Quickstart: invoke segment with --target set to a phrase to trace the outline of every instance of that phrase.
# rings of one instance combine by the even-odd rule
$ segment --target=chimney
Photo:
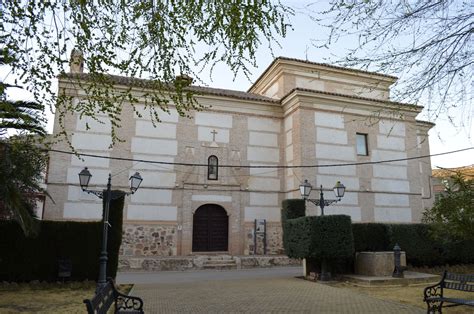
[[[71,53],[70,62],[70,73],[83,73],[84,67],[84,59],[82,51],[78,49],[74,48]]]

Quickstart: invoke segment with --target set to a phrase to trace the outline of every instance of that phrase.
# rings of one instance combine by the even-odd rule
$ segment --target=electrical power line
[[[457,153],[474,149],[474,146],[462,149],[434,154],[403,158],[377,161],[356,162],[350,163],[315,165],[242,165],[219,165],[220,168],[255,168],[278,169],[314,168],[334,167],[367,165],[396,162],[418,159]],[[152,160],[104,156],[85,153],[78,153],[67,151],[52,149],[45,149],[44,151],[87,157],[136,162],[166,165],[174,165],[195,167],[208,167],[208,164],[194,163],[174,162],[156,161]]]

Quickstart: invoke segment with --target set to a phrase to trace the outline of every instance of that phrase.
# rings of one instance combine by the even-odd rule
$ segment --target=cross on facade
[[[211,130],[211,132],[213,136],[213,142],[215,142],[215,137],[218,132],[214,129],[212,132]]]

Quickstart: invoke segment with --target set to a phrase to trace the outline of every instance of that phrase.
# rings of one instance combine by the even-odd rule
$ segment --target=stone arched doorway
[[[226,210],[217,204],[207,204],[199,207],[195,212],[193,218],[193,239],[192,252],[228,251],[228,227],[229,221]]]

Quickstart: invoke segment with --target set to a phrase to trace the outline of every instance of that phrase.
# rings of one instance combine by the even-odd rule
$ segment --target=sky
[[[227,66],[221,64],[216,66],[211,74],[207,71],[200,74],[200,79],[208,86],[235,90],[246,91],[259,76],[271,63],[275,57],[281,56],[317,62],[328,63],[328,58],[342,58],[347,50],[357,44],[355,38],[347,38],[330,46],[329,49],[317,48],[312,44],[312,40],[324,38],[328,32],[314,23],[306,14],[303,1],[284,1],[284,3],[296,8],[296,15],[291,18],[293,30],[289,31],[286,38],[279,38],[279,45],[273,45],[271,52],[264,43],[257,52],[257,67],[251,69],[252,73],[248,79],[243,73],[239,73],[235,76]],[[430,130],[429,136],[431,154],[435,154],[462,149],[474,146],[474,131],[472,127],[458,128],[453,127],[446,117],[442,117],[435,120],[436,126]],[[459,167],[474,164],[474,149],[463,152],[435,157],[431,158],[432,168],[440,167],[445,168]],[[34,100],[21,89],[8,89],[8,96],[13,99],[19,99]],[[48,121],[47,130],[52,133],[54,116],[48,109],[47,116]],[[12,78],[4,70],[0,68],[0,78],[5,81]],[[422,120],[427,120],[422,111],[418,118]],[[461,113],[454,113],[454,119],[460,119]],[[422,100],[418,105],[424,105]],[[395,73],[383,73],[393,75]]]
[[[296,8],[297,14],[290,20],[294,30],[288,32],[287,37],[279,40],[280,46],[274,45],[271,51],[265,47],[261,47],[257,54],[258,67],[254,68],[249,81],[243,74],[239,74],[234,78],[230,70],[224,66],[217,66],[211,77],[204,74],[200,77],[211,87],[242,90],[246,91],[259,76],[271,63],[275,57],[281,56],[324,63],[328,63],[328,58],[342,58],[347,50],[357,44],[355,38],[345,38],[343,42],[338,42],[327,49],[317,48],[311,43],[316,39],[321,39],[327,35],[327,31],[314,23],[305,12],[304,5],[307,1],[282,1]],[[474,130],[473,126],[462,128],[453,127],[448,118],[443,116],[434,121],[429,121],[436,123],[435,127],[430,130],[429,135],[430,148],[431,154],[436,154],[474,147]],[[431,157],[432,168],[451,168],[465,166],[474,164],[474,149],[458,153]],[[423,111],[417,118],[421,120],[428,121]],[[461,119],[462,111],[454,114],[454,119]],[[383,73],[390,75],[396,75],[393,73]],[[422,101],[418,105],[425,106]]]

